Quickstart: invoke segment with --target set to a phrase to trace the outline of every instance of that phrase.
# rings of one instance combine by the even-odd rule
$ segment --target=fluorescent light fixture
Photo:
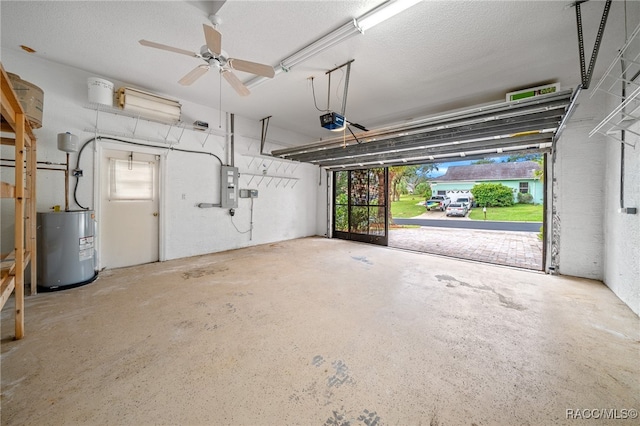
[[[366,13],[357,19],[353,19],[331,32],[313,42],[289,56],[281,60],[278,65],[274,67],[275,75],[290,71],[290,69],[337,44],[357,34],[363,33],[367,30],[416,4],[422,0],[389,0],[376,8]],[[255,77],[244,84],[249,88],[253,88],[270,79],[266,77]]]
[[[367,13],[357,20],[357,23],[359,27],[363,32],[388,19],[416,4],[422,0],[390,0],[377,8]]]
[[[360,33],[360,29],[359,29],[355,19],[345,24],[291,55],[280,62],[281,68],[286,71],[295,66],[356,34]]]
[[[356,34],[362,33],[358,26],[355,19],[352,20],[301,49],[280,61],[279,65],[274,67],[275,75],[285,72],[316,55],[345,40]],[[266,77],[258,77],[249,81],[245,84],[248,88],[252,88],[270,79]]]

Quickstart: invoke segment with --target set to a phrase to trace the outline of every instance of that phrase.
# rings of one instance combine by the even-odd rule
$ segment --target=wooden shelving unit
[[[35,294],[37,281],[36,262],[36,186],[36,141],[30,125],[14,91],[2,64],[0,62],[1,80],[1,129],[3,133],[13,134],[13,137],[2,137],[0,142],[4,145],[14,146],[15,152],[15,179],[14,184],[4,183],[0,186],[2,198],[13,198],[15,205],[15,249],[10,253],[2,256],[2,262],[0,280],[0,308],[4,306],[15,289],[15,339],[21,339],[24,335],[24,280],[26,266],[31,265],[31,294]]]

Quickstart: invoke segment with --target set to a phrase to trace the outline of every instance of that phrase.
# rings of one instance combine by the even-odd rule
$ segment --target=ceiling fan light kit
[[[249,90],[232,71],[235,70],[254,74],[266,78],[272,78],[275,74],[273,67],[267,65],[240,59],[230,58],[227,54],[221,47],[222,34],[208,24],[203,24],[203,31],[206,44],[202,46],[199,53],[189,51],[146,40],[140,40],[139,43],[144,46],[168,51],[202,59],[206,63],[197,66],[178,81],[180,85],[188,86],[192,84],[205,74],[212,68],[218,71],[222,76],[239,95],[246,96],[250,94]],[[212,20],[214,23],[219,21]]]

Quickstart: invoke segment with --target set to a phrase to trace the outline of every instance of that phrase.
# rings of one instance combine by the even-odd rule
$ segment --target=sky
[[[470,164],[474,162],[470,160],[464,160],[462,161],[451,162],[443,163],[439,163],[437,164],[438,168],[438,170],[434,170],[427,175],[432,178],[439,177],[445,174],[449,166],[469,165]]]

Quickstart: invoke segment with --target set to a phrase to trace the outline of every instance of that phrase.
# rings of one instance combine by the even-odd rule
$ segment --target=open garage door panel
[[[311,163],[332,170],[452,161],[459,159],[473,159],[513,152],[546,152],[550,150],[554,139],[561,130],[573,99],[571,90],[515,101],[470,108],[386,128],[364,132],[356,137],[341,137],[299,147],[274,151],[272,155],[287,159]]]

